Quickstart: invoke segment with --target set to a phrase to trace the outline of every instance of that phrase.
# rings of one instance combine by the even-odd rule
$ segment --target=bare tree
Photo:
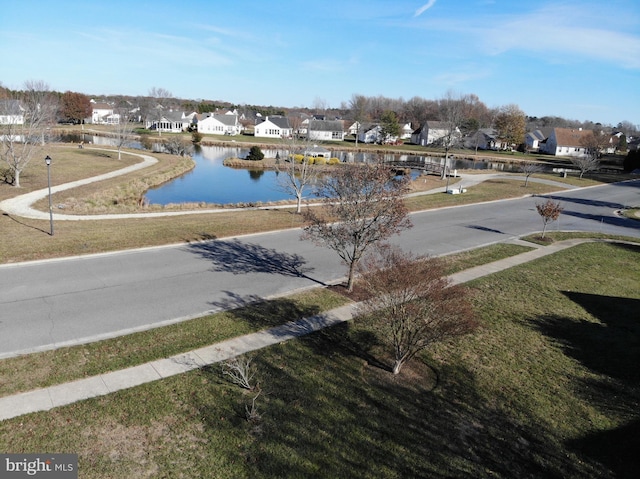
[[[600,159],[604,151],[609,145],[610,136],[601,130],[599,131],[591,131],[582,138],[581,144],[585,149],[585,155],[577,157],[570,158],[571,163],[580,170],[580,178],[582,179],[585,173],[597,170],[600,164]]]
[[[0,102],[0,157],[10,168],[13,178],[14,187],[20,187],[20,176],[31,160],[38,147],[46,143],[50,125],[53,123],[57,109],[57,103],[47,84],[43,82],[26,82],[24,91],[20,92],[11,99]]]
[[[525,176],[525,187],[527,187],[530,176],[536,173],[542,172],[544,169],[543,165],[539,163],[530,161],[525,161],[520,164],[520,170]]]
[[[147,107],[147,115],[154,120],[159,121],[164,116],[165,112],[168,108],[170,103],[173,98],[173,94],[169,91],[163,88],[154,87],[149,90],[149,97],[150,101]],[[158,127],[158,133],[161,137],[161,129]]]
[[[252,382],[255,375],[255,369],[253,363],[253,357],[249,355],[245,355],[243,356],[237,356],[222,363],[222,371],[223,375],[228,377],[231,382],[247,390],[253,390],[257,386]]]
[[[544,203],[536,204],[536,208],[538,213],[542,218],[543,222],[543,230],[540,238],[544,238],[547,226],[550,223],[557,220],[564,208],[560,204],[559,202],[555,202],[550,199]]]
[[[362,125],[362,123],[367,119],[368,100],[365,96],[358,94],[353,94],[349,102],[349,108],[354,121],[357,123],[355,138],[356,146],[358,143],[358,139]]]
[[[131,122],[130,113],[128,109],[124,108],[120,108],[116,110],[119,120],[111,125],[111,130],[118,152],[118,159],[121,160],[121,151],[123,147],[125,147],[132,138],[134,131]]]
[[[342,164],[319,182],[318,196],[323,198],[324,208],[309,208],[303,213],[307,224],[304,229],[303,237],[334,250],[348,267],[348,276],[347,289],[352,292],[357,264],[369,246],[384,240],[404,229],[411,227],[403,197],[408,191],[409,178],[396,179],[393,171],[380,163],[372,165],[364,164]]]
[[[284,192],[296,198],[296,213],[300,214],[302,210],[302,201],[304,197],[304,193],[317,182],[319,171],[319,167],[312,164],[313,160],[309,155],[309,149],[311,145],[307,135],[307,139],[301,140],[293,138],[289,139],[283,139],[284,158],[276,158],[275,169],[278,174],[277,181],[279,188]]]
[[[384,341],[389,343],[393,350],[393,374],[398,374],[405,363],[435,342],[465,334],[473,330],[477,325],[473,317],[473,311],[469,300],[470,296],[468,288],[458,285],[452,286],[444,274],[444,266],[442,260],[417,256],[404,252],[397,247],[383,245],[363,259],[358,269],[361,274],[358,282],[368,294],[368,299],[363,302],[360,308],[360,313],[369,317],[373,317]]]
[[[183,157],[192,156],[194,151],[194,147],[192,142],[183,138],[179,136],[172,136],[162,145],[165,152]]]
[[[460,128],[464,120],[465,101],[463,96],[455,96],[453,92],[449,91],[439,102],[440,116],[441,120],[446,126],[446,133],[439,141],[445,149],[445,164],[443,169],[442,178],[449,175],[449,157],[450,151],[460,139]]]

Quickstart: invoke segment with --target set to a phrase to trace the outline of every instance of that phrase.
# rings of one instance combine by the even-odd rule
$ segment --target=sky
[[[103,95],[147,96],[152,88],[161,88],[182,99],[224,101],[241,104],[288,107],[340,106],[348,103],[354,94],[407,99],[414,97],[436,100],[449,95],[474,94],[491,109],[515,103],[529,116],[559,116],[570,120],[591,121],[615,126],[623,120],[640,126],[640,2],[636,0],[361,0],[273,1],[211,0],[167,1],[123,0],[24,0],[7,2],[0,11],[1,85],[13,89],[22,89],[26,80],[45,81],[52,90],[81,92],[96,98]]]

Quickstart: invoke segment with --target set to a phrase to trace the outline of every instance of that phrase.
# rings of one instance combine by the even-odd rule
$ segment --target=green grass
[[[0,360],[0,397],[20,392],[62,383],[115,370],[122,369],[195,349],[238,336],[281,324],[286,321],[304,318],[345,304],[347,299],[322,287],[282,298],[252,304],[230,311],[226,311],[163,327],[78,346],[68,347]],[[23,371],[31,371],[27,376]]]
[[[254,359],[262,392],[256,401],[262,419],[250,422],[245,419],[245,407],[254,396],[228,383],[214,366],[102,397],[0,423],[0,450],[15,452],[60,451],[79,453],[81,477],[187,477],[191,478],[354,477],[394,478],[415,477],[554,477],[573,478],[634,477],[638,467],[640,380],[637,366],[640,355],[640,325],[636,319],[640,295],[637,287],[640,276],[639,247],[590,243],[472,282],[482,329],[460,340],[435,346],[398,379],[379,366],[388,360],[375,329],[363,319],[261,350]]]
[[[486,264],[529,251],[535,248],[518,244],[506,243],[497,243],[497,244],[449,255],[443,257],[446,264],[445,273],[449,275],[481,265]]]
[[[0,361],[0,397],[24,391],[53,385],[132,366],[174,355],[282,323],[284,318],[291,320],[311,316],[345,304],[346,298],[325,288],[318,288],[282,298],[261,302],[230,311],[226,311],[167,326],[87,344],[20,356]],[[527,247],[511,244],[496,244],[445,257],[449,274],[527,251]],[[32,371],[29,375],[22,374],[26,370]]]

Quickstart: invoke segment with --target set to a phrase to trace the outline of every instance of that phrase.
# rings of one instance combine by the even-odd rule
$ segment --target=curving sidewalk
[[[11,215],[34,219],[49,220],[49,212],[45,212],[33,209],[32,206],[35,202],[47,197],[49,190],[45,188],[12,198],[0,202],[0,210]],[[155,158],[148,155],[126,152],[128,154],[142,158],[142,162],[115,171],[92,177],[51,187],[51,194],[99,181],[116,177],[151,166],[159,161]],[[69,215],[55,213],[54,218],[59,220],[100,219],[98,216],[109,218],[114,218],[114,215],[100,215],[85,217],[81,216]],[[114,151],[110,149],[105,149],[91,148],[97,150]]]

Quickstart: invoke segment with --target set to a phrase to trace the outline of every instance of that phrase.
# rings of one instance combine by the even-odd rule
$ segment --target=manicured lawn
[[[640,323],[636,320],[640,294],[637,286],[640,276],[639,247],[597,243],[580,246],[473,282],[481,330],[456,342],[438,345],[396,379],[384,369],[387,359],[374,326],[362,319],[257,352],[254,361],[262,394],[255,400],[261,419],[247,422],[245,408],[256,394],[247,393],[225,380],[216,366],[73,405],[0,423],[0,450],[11,452],[62,451],[80,453],[80,477],[255,478],[270,477],[502,477],[560,477],[565,478],[634,477],[638,469],[640,381],[637,365],[640,358]],[[251,312],[254,321],[271,323],[275,311]],[[237,321],[246,321],[246,313],[238,312]]]

